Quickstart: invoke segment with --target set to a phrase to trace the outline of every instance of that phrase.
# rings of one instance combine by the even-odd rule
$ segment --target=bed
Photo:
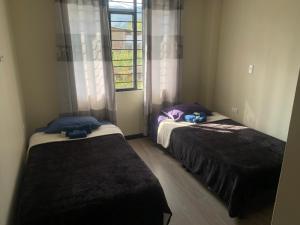
[[[42,132],[34,134],[31,138],[27,157],[27,161],[18,199],[17,220],[17,225],[87,225],[159,225],[168,224],[172,213],[169,208],[162,188],[158,180],[128,144],[119,128],[111,124],[106,124],[101,126],[85,138],[72,140],[67,138],[60,134],[46,134]]]
[[[218,113],[214,112],[207,118],[207,122],[199,124],[194,124],[186,122],[176,122],[171,119],[166,118],[162,119],[157,117],[152,124],[152,138],[177,160],[203,184],[223,201],[227,207],[231,217],[241,216],[244,212],[250,200],[259,194],[276,190],[280,173],[285,142],[247,127],[228,118]]]

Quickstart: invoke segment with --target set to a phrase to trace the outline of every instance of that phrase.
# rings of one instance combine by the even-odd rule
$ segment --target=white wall
[[[50,121],[59,115],[59,95],[58,82],[56,72],[56,41],[54,0],[9,0],[10,13],[12,16],[12,23],[15,40],[17,57],[25,105],[26,119],[28,126],[28,133],[31,134],[36,128],[44,126]]]
[[[220,20],[222,4],[222,0],[186,0],[184,3],[184,8],[182,18],[183,50],[184,48],[183,61],[182,95],[180,99],[184,102],[199,102],[209,108],[212,108],[213,104],[213,98],[217,63],[219,34],[220,28]]]
[[[214,109],[229,116],[242,123],[283,140],[286,140],[287,136],[297,80],[300,58],[300,31],[299,27],[300,15],[299,11],[300,5],[300,0],[223,0],[217,70],[214,97]],[[250,75],[247,73],[249,64],[255,64],[254,74]],[[232,112],[232,107],[237,107],[239,112],[236,114]]]
[[[201,47],[201,55],[199,64],[200,68],[198,72],[200,78],[197,90],[198,96],[198,101],[207,107],[211,109],[213,105],[213,99],[215,87],[217,66],[218,49],[219,45],[220,21],[222,5],[222,0],[203,0],[204,4],[203,23],[203,28],[201,33],[202,39],[200,43]]]
[[[135,91],[116,92],[117,118],[117,124],[121,129],[125,135],[132,135],[139,134],[143,133],[144,126],[143,121],[144,121],[143,112],[144,112],[143,105],[143,90],[139,90]]]
[[[17,69],[12,40],[12,34],[10,28],[10,22],[7,10],[6,0],[0,0],[0,56],[4,56],[3,62],[0,62],[0,141],[0,220],[0,225],[4,225],[8,224],[8,220],[15,190],[15,186],[17,181],[21,161],[25,147],[25,126],[23,114],[23,107],[19,84],[18,83]]]
[[[182,15],[182,24],[183,46],[183,54],[182,71],[183,75],[181,87],[182,89],[181,93],[181,97],[182,101],[187,102],[193,102],[198,100],[198,93],[200,89],[199,86],[201,78],[199,72],[201,68],[201,64],[198,62],[201,57],[201,51],[202,45],[201,46],[202,38],[204,6],[203,0],[186,0],[184,3],[184,9]]]
[[[288,139],[283,162],[281,176],[279,184],[277,196],[273,218],[272,225],[299,225],[300,223],[299,203],[300,197],[300,181],[299,177],[300,165],[299,160],[300,162],[300,140],[299,138],[300,130],[300,80],[299,78],[298,83],[291,122]]]

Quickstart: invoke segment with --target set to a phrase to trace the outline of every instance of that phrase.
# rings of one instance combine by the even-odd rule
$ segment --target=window
[[[142,0],[109,0],[109,14],[111,35],[112,47],[112,54],[113,72],[115,83],[115,87],[117,91],[133,90],[138,89],[143,89],[143,50],[142,27]]]

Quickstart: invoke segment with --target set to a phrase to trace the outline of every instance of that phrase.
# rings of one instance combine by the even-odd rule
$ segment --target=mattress
[[[163,125],[164,121],[159,125],[163,132],[159,131],[157,139],[162,144],[168,142],[167,151],[174,157],[181,162],[184,167],[193,174],[215,194],[222,199],[228,208],[229,214],[232,217],[240,216],[247,207],[248,202],[255,196],[269,190],[276,190],[281,168],[285,143],[275,138],[250,128],[227,118],[220,117],[202,124],[185,124],[181,126],[177,126]],[[166,134],[170,133],[169,140],[165,141],[166,137],[160,137],[161,134]]]
[[[168,224],[171,214],[162,188],[158,180],[129,145],[118,128],[113,125],[104,125],[87,138],[72,140],[67,139],[59,134],[47,135],[43,133],[35,134],[31,139],[24,175],[22,180],[18,199],[17,224],[22,225],[80,225],[84,224],[122,225],[157,225]]]

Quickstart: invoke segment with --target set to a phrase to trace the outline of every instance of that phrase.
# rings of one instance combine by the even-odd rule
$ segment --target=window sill
[[[143,89],[131,88],[129,89],[116,89],[115,92],[123,92],[136,91],[143,91]]]

